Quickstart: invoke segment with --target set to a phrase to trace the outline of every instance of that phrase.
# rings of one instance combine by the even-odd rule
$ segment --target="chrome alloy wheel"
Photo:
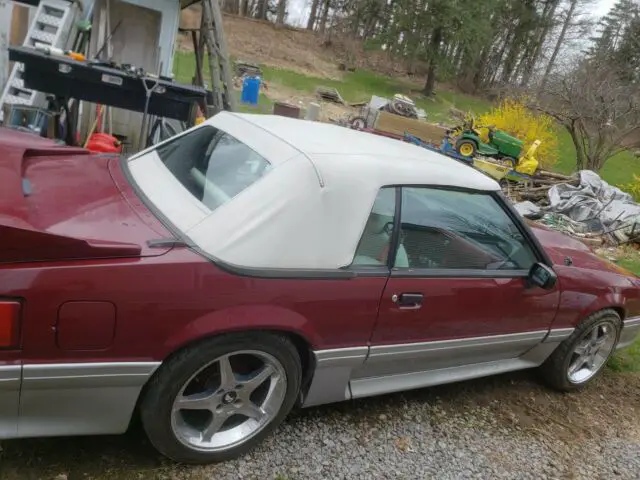
[[[187,381],[180,390],[172,406],[171,427],[176,438],[187,447],[204,452],[218,452],[234,447],[248,440],[265,428],[278,413],[284,400],[287,389],[287,380],[284,367],[276,358],[264,352],[244,349],[217,358],[202,368]]]
[[[587,381],[600,371],[610,356],[614,348],[616,340],[616,327],[612,322],[607,320],[596,324],[586,332],[578,342],[572,354],[567,372],[568,380],[574,384],[580,384]]]

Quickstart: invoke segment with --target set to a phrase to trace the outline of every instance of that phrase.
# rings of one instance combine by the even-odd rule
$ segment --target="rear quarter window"
[[[167,168],[184,187],[195,197],[211,210],[215,210],[268,173],[273,166],[259,154],[242,142],[227,133],[210,126],[204,126],[158,147],[156,153]]]

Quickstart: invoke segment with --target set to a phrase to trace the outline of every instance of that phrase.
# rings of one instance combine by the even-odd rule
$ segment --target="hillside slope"
[[[386,74],[401,73],[402,69],[381,52],[365,52],[359,42],[321,35],[306,30],[289,27],[277,28],[272,23],[228,14],[224,14],[224,24],[225,34],[231,55],[236,59],[260,63],[271,67],[287,69],[311,76],[337,79],[341,77],[340,64],[350,67],[364,68]],[[201,15],[199,5],[183,10],[179,27],[186,28],[199,28]],[[193,50],[191,36],[187,34],[180,34],[178,41],[178,49],[185,51]]]

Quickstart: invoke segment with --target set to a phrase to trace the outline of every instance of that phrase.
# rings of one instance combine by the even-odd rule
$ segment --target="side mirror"
[[[535,263],[531,268],[527,279],[529,286],[536,286],[543,289],[549,290],[553,288],[557,281],[557,275],[551,268],[541,263]]]

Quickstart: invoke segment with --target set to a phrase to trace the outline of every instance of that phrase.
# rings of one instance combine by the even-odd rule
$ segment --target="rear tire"
[[[501,160],[506,163],[507,163],[510,165],[511,169],[515,169],[518,163],[516,159],[512,157],[507,157],[502,157]]]
[[[286,337],[262,332],[249,332],[223,335],[205,340],[176,354],[163,364],[148,385],[141,402],[140,411],[143,426],[151,442],[159,452],[178,463],[203,464],[229,460],[244,454],[258,444],[280,424],[295,404],[301,383],[301,362],[296,348]]]
[[[622,323],[619,315],[613,309],[606,309],[595,313],[584,319],[573,332],[571,336],[562,342],[540,368],[540,372],[544,381],[552,387],[560,391],[567,392],[582,389],[591,383],[599,376],[613,353],[618,342]]]

